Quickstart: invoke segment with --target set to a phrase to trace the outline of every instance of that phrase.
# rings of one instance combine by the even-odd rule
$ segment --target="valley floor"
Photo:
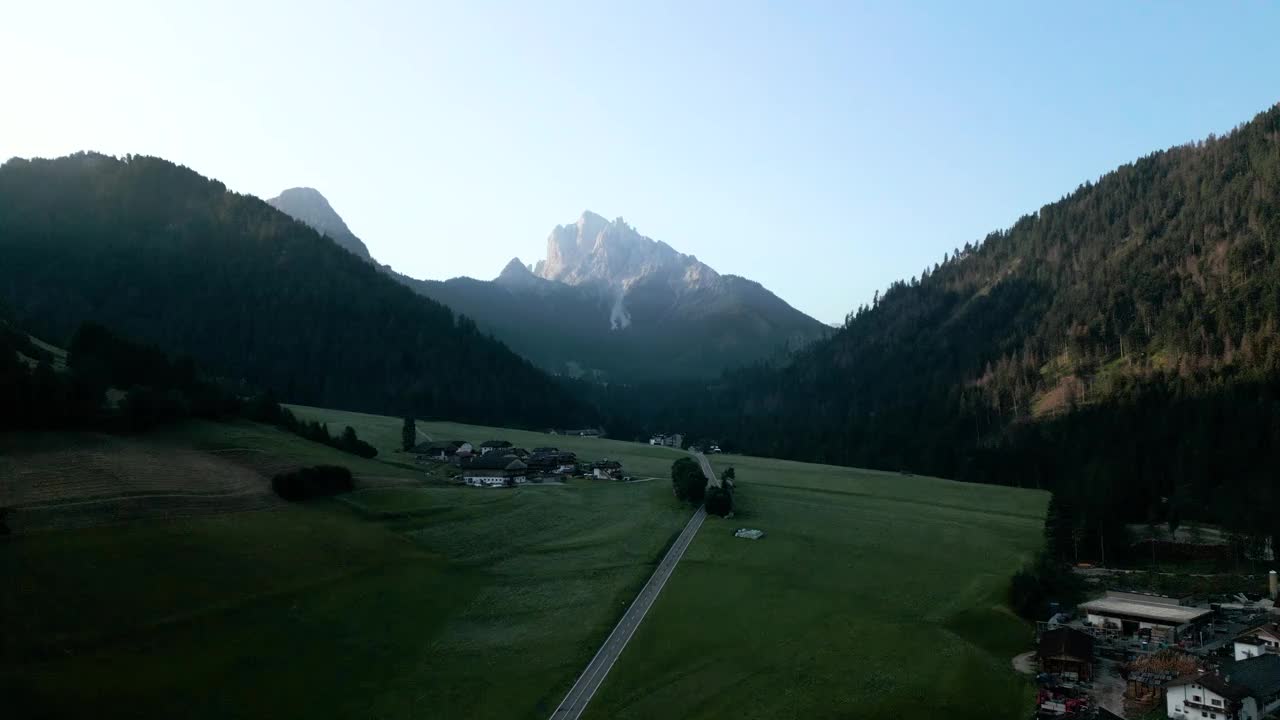
[[[144,477],[153,489],[167,456],[174,488],[190,488],[190,468],[234,458],[236,488],[248,488],[282,466],[335,461],[353,467],[359,490],[337,499],[294,505],[264,501],[264,507],[64,529],[32,528],[0,540],[0,618],[0,692],[34,717],[212,717],[546,718],[587,663],[692,511],[674,500],[667,482],[618,483],[592,480],[493,491],[447,484],[443,467],[426,477],[397,452],[400,419],[295,407],[305,417],[352,425],[390,461],[364,461],[252,423],[203,423],[134,440],[52,436],[24,449],[6,444],[0,486],[16,493],[18,472],[30,482],[93,442],[137,443],[126,453],[104,452],[116,478]],[[1007,578],[1039,545],[1046,497],[1040,493],[762,459],[720,456],[713,461],[738,470],[740,515],[732,520],[710,518],[587,711],[587,717],[1022,717],[1030,689],[1011,671],[1008,659],[1023,647],[1030,631],[1000,606]],[[420,421],[422,433],[469,440],[508,439],[521,446],[558,445],[587,459],[618,458],[632,475],[665,477],[677,451],[627,443]],[[744,526],[767,531],[759,542],[736,539],[731,529]]]
[[[736,456],[712,456],[717,469],[736,468],[738,516],[728,520],[711,516],[587,714],[589,718],[649,718],[676,707],[681,718],[1025,718],[1031,708],[1031,685],[1011,671],[1010,659],[1025,648],[1032,630],[1003,606],[1008,579],[1039,547],[1048,494],[903,475]],[[759,528],[767,534],[758,541],[735,538],[734,528]]]
[[[420,479],[408,486],[387,483],[382,474],[400,472],[251,424],[198,424],[189,429],[191,445],[212,444],[221,431],[227,446],[274,444],[274,454],[360,466],[357,491],[338,499],[247,512],[233,511],[65,530],[21,532],[0,540],[0,617],[0,690],[21,717],[235,717],[540,718],[548,715],[691,513],[662,483],[573,483],[506,490],[466,488]],[[5,460],[28,473],[89,441],[70,434],[42,440],[39,453],[13,452]],[[175,438],[127,440],[147,462],[120,474],[142,473],[154,464],[156,450]],[[183,466],[175,466],[171,484],[185,486]],[[0,475],[0,483],[11,485],[12,473]]]

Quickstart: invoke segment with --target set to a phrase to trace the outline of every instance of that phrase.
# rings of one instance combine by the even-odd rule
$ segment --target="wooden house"
[[[1085,632],[1069,627],[1059,627],[1042,632],[1037,645],[1037,657],[1040,672],[1061,676],[1068,680],[1089,681],[1093,677],[1094,638]]]

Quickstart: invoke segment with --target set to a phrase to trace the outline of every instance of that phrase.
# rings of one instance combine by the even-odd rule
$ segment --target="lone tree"
[[[402,450],[407,451],[411,449],[416,443],[416,422],[413,417],[409,416],[404,418],[402,429]]]
[[[672,466],[673,491],[678,499],[687,501],[695,505],[703,503],[706,490],[707,480],[703,473],[699,464],[691,458],[683,457],[676,460]]]

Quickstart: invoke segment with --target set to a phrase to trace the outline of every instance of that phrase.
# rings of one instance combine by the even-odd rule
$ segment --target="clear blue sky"
[[[836,321],[874,292],[1107,171],[1152,150],[1223,132],[1280,100],[1280,5],[1203,2],[973,3],[524,2],[520,3],[199,3],[51,2],[6,3],[0,17],[0,156],[55,156],[82,149],[165,156],[225,182],[233,189],[267,197],[296,184],[318,187],[380,260],[418,277],[494,276],[513,255],[531,263],[541,257],[552,225],[573,222],[584,208],[617,217],[720,270],[757,279],[799,308],[825,321]]]

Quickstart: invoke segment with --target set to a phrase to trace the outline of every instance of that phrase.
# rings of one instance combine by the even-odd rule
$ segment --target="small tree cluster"
[[[293,502],[317,497],[330,496],[351,491],[353,487],[352,475],[349,469],[339,466],[322,465],[300,469],[275,475],[272,480],[273,491],[281,498]]]
[[[705,497],[707,482],[699,464],[691,458],[683,457],[676,460],[672,466],[673,492],[678,499],[697,505],[702,504]]]
[[[724,517],[733,512],[733,495],[731,487],[723,485],[712,485],[707,488],[705,498],[705,508],[708,513]]]
[[[377,449],[370,444],[360,439],[354,428],[347,426],[339,437],[335,438],[329,432],[325,424],[318,421],[300,420],[288,409],[280,405],[270,392],[251,400],[246,409],[246,413],[251,419],[275,425],[307,439],[365,458],[374,458],[377,454]]]

